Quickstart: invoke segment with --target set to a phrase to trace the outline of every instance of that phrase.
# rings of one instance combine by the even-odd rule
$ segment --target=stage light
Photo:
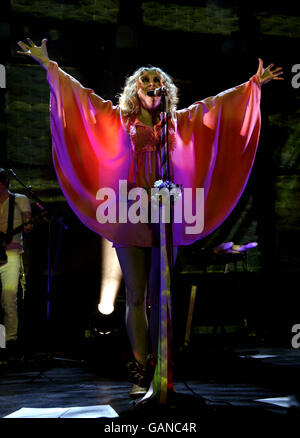
[[[109,315],[110,314],[114,311],[114,307],[111,302],[106,303],[102,301],[102,302],[99,303],[98,308],[99,312],[105,315]]]
[[[99,312],[105,315],[111,314],[114,310],[114,304],[120,287],[122,276],[121,270],[117,256],[113,247],[111,243],[105,239],[101,239],[101,252],[102,258],[101,275],[100,298],[99,302],[98,307]]]

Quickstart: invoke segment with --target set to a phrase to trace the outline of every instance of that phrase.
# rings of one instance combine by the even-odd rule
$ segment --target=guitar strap
[[[15,194],[11,193],[10,192],[9,199],[9,206],[8,219],[7,232],[5,232],[9,235],[10,231],[11,233],[13,229],[14,216],[15,200]],[[8,245],[11,242],[12,238],[12,236],[8,241],[6,241]]]

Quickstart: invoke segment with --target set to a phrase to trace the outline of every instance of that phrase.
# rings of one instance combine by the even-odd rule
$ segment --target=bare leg
[[[147,277],[147,254],[152,248],[131,247],[129,248],[116,248],[117,255],[120,263],[126,288],[126,327],[134,357],[141,364],[145,365],[148,352],[148,323],[146,311],[146,299]]]
[[[150,335],[152,347],[152,352],[156,355],[157,351],[158,335],[159,300],[160,292],[160,248],[156,247],[150,248],[132,247],[130,248],[116,248],[117,255],[120,263],[126,288],[126,325],[129,338],[133,353],[136,360],[144,365],[148,354],[149,339],[148,326],[148,322],[146,310],[146,304],[147,292],[149,299],[151,308],[150,315]],[[174,265],[175,263],[178,249],[174,247]]]

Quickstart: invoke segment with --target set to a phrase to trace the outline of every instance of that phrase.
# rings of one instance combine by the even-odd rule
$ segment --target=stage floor
[[[254,426],[256,420],[265,420],[274,426],[274,420],[279,418],[290,419],[300,417],[299,391],[300,349],[272,347],[255,349],[234,351],[234,355],[219,357],[219,364],[212,369],[207,358],[199,362],[199,367],[193,365],[193,372],[189,375],[189,362],[175,374],[175,386],[179,399],[170,405],[150,407],[135,407],[129,396],[130,385],[123,376],[101,376],[97,369],[89,364],[68,358],[60,357],[45,361],[38,364],[21,362],[12,366],[0,365],[0,418],[9,425],[12,420],[3,418],[22,408],[44,408],[85,407],[101,405],[110,405],[119,416],[113,419],[101,418],[103,428],[113,421],[114,425],[126,424],[132,422],[147,424],[156,420],[195,422],[200,428],[203,420],[213,420],[212,426],[220,425],[218,418],[225,419],[232,423],[233,419],[247,418],[248,427]],[[179,400],[182,395],[185,399]]]

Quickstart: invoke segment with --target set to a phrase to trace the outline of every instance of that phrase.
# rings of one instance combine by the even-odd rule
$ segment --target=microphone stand
[[[164,315],[160,317],[160,321],[161,331],[165,333],[161,335],[160,344],[167,343],[166,351],[161,347],[162,358],[160,366],[161,366],[160,381],[157,386],[160,403],[165,404],[169,402],[170,396],[174,390],[173,379],[173,372],[171,362],[171,344],[172,336],[171,311],[172,285],[174,262],[173,239],[173,223],[174,207],[173,196],[169,196],[170,222],[163,224],[163,207],[160,208],[160,234],[161,240],[160,244],[161,252],[160,258],[165,258],[165,262],[161,259],[160,280],[160,310]],[[168,97],[166,87],[161,87],[161,111],[160,115],[161,125],[161,147],[160,151],[161,159],[161,180],[171,182],[169,141],[168,134]],[[163,376],[163,368],[165,365],[165,376]],[[164,378],[166,378],[166,383],[162,383]],[[167,293],[162,289],[167,289]],[[167,273],[169,270],[169,279]],[[165,329],[161,328],[166,325]],[[165,245],[165,253],[163,247]],[[166,365],[163,364],[166,360]],[[167,386],[164,389],[163,385]]]
[[[52,212],[49,211],[42,200],[32,191],[32,187],[25,184],[16,174],[11,168],[7,172],[11,175],[25,188],[26,192],[31,199],[35,201],[35,205],[39,208],[41,214],[45,217],[48,222],[48,237],[47,260],[47,279],[46,302],[46,331],[49,340],[50,326],[50,309],[51,287],[51,281],[52,277],[49,273],[52,271],[51,264],[51,223],[54,219],[60,226],[60,230],[64,229],[68,231],[68,226],[63,223],[62,219],[57,216]],[[37,376],[32,379],[33,382],[37,378],[42,375],[45,370],[42,370]]]
[[[150,388],[147,394],[140,400],[136,402],[135,407],[141,410],[144,408],[158,408],[168,415],[170,407],[170,412],[174,414],[174,408],[184,411],[190,412],[190,410],[197,412],[199,408],[203,408],[205,402],[203,397],[174,392],[173,379],[173,372],[171,362],[171,302],[173,286],[174,257],[173,244],[174,201],[170,195],[170,223],[162,224],[162,208],[160,208],[160,234],[161,260],[163,255],[162,248],[162,238],[166,249],[165,253],[166,263],[161,262],[160,275],[160,315],[159,328],[158,359],[153,380]],[[168,136],[168,102],[167,89],[163,86],[160,90],[161,96],[161,112],[160,116],[161,122],[161,180],[171,182],[169,145]],[[162,276],[162,266],[167,267]],[[168,280],[167,270],[169,270],[169,282]],[[166,289],[168,289],[169,297],[167,296]],[[162,353],[162,359],[161,361],[160,352]]]
[[[161,98],[161,156],[161,164],[162,180],[171,181],[170,164],[169,146],[168,135],[168,101],[167,90],[163,87]],[[170,221],[168,233],[169,241],[170,267],[170,278],[172,279],[173,264],[174,260],[173,247],[173,225],[174,207],[173,198],[171,195],[170,200]]]
[[[68,229],[68,227],[64,224],[62,220],[51,212],[52,213],[49,212],[45,206],[45,205],[41,199],[37,197],[33,191],[31,186],[27,186],[16,174],[12,169],[9,169],[8,172],[11,175],[25,188],[28,195],[31,199],[35,200],[35,204],[41,211],[43,213],[48,217],[46,218],[55,219],[63,228]]]
[[[163,223],[163,207],[161,203],[159,207],[160,211],[159,227],[160,225],[160,275],[159,328],[157,352],[157,361],[153,380],[149,390],[145,397],[136,403],[136,407],[140,406],[144,407],[149,404],[156,403],[166,405],[170,400],[170,395],[174,400],[173,393],[173,375],[171,363],[171,296],[174,259],[173,242],[173,196],[169,196],[170,216],[169,214],[170,224]],[[171,175],[170,170],[168,131],[168,102],[167,89],[163,87],[159,90],[161,97],[161,110],[160,114],[161,126],[161,147],[160,151],[161,169],[161,180],[170,182]],[[154,91],[147,94],[154,96]]]

